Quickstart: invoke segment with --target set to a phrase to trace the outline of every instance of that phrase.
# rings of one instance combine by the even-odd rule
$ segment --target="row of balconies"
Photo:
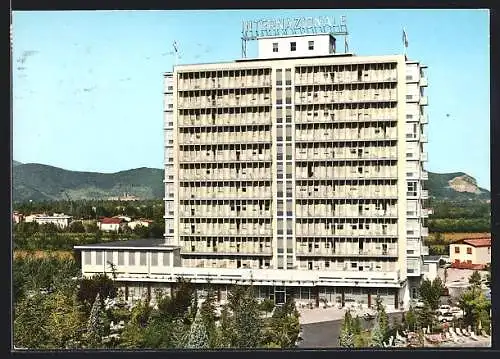
[[[248,186],[243,192],[242,188],[230,187],[214,188],[192,187],[188,187],[179,192],[179,199],[204,198],[211,198],[216,199],[233,198],[237,199],[244,198],[254,199],[259,198],[272,198],[272,194],[271,187],[252,187]]]
[[[272,104],[271,99],[269,94],[243,95],[239,96],[233,94],[229,95],[221,96],[215,99],[206,96],[194,97],[178,97],[178,101],[177,105],[178,109],[201,108],[205,108],[210,107],[214,108],[229,107],[264,106],[269,106]]]
[[[239,170],[227,168],[216,168],[208,169],[204,168],[196,169],[179,169],[179,178],[182,180],[254,180],[272,180],[272,172],[270,167],[266,168],[262,167],[260,168],[244,168]]]
[[[296,153],[295,160],[313,160],[350,159],[362,160],[365,159],[385,159],[390,158],[397,159],[397,148],[393,146],[389,146],[385,147],[371,147],[349,148],[345,147],[335,148],[328,147],[324,148],[306,148],[302,147],[296,149]]]
[[[307,111],[309,110],[296,111],[295,116],[295,123],[321,123],[354,122],[395,121],[397,120],[397,114],[393,111],[380,111],[362,114],[357,111],[359,110],[342,110],[336,111],[325,109],[320,109],[316,111]]]
[[[323,249],[322,250],[316,249],[309,250],[309,248],[299,247],[296,252],[296,257],[343,257],[382,257],[387,258],[391,257],[395,258],[399,256],[396,250],[388,250],[384,251],[380,250],[360,250],[356,249],[350,250],[337,250],[335,251],[332,249],[327,250]]]
[[[178,83],[178,91],[209,89],[234,89],[258,87],[267,87],[271,86],[271,75],[253,75],[255,76],[232,77],[204,78],[206,79],[180,79]]]
[[[221,270],[218,268],[223,268],[228,270],[235,269],[265,269],[269,270],[270,266],[270,259],[266,258],[250,259],[243,256],[240,258],[229,259],[215,258],[188,258],[190,257],[183,258],[183,268],[187,268],[186,267],[194,269],[199,268],[207,268],[203,270],[205,271],[212,269],[219,271]],[[236,273],[236,277],[240,278],[242,276],[237,274]]]
[[[211,217],[215,218],[226,217],[248,217],[257,218],[261,217],[263,218],[272,216],[272,212],[269,210],[261,210],[258,205],[246,205],[245,209],[231,209],[231,206],[227,205],[216,205],[212,206],[208,205],[180,205],[179,217]]]
[[[397,197],[397,186],[385,185],[377,186],[373,185],[359,186],[335,186],[319,185],[317,186],[297,186],[295,194],[297,198],[350,198],[354,197],[365,198],[392,198]]]
[[[336,236],[397,236],[397,225],[388,223],[384,224],[379,223],[359,224],[341,224],[331,225],[331,229],[325,229],[325,223],[296,223],[296,236],[330,236],[328,235]]]
[[[397,101],[397,94],[394,92],[388,92],[382,92],[379,94],[369,94],[364,92],[348,94],[344,93],[334,93],[334,95],[322,96],[323,97],[305,96],[295,96],[295,104],[298,105],[323,104],[338,103],[346,103],[369,102],[386,102]]]
[[[327,141],[350,140],[364,140],[397,139],[397,132],[396,128],[388,128],[384,131],[381,127],[376,128],[372,126],[371,128],[351,129],[346,128],[330,129],[296,129],[295,141],[312,141],[316,140]]]
[[[244,143],[267,142],[271,142],[272,140],[271,131],[247,131],[245,132],[231,132],[197,133],[193,134],[187,133],[179,133],[179,144],[198,144],[231,143]]]
[[[219,236],[230,236],[234,235],[245,236],[245,235],[254,236],[265,235],[272,236],[272,229],[270,224],[247,223],[247,228],[241,228],[239,229],[234,226],[229,226],[229,223],[218,224],[214,223],[199,223],[194,225],[194,231],[190,224],[189,227],[181,227],[179,231],[181,235],[208,236],[218,235]]]
[[[179,151],[179,162],[193,162],[197,163],[202,162],[243,161],[247,162],[260,161],[272,161],[272,154],[271,149],[248,149],[244,150],[229,150],[207,151]]]
[[[198,253],[209,254],[213,253],[234,255],[251,254],[265,254],[272,255],[272,249],[270,241],[265,243],[256,241],[248,241],[244,243],[232,242],[225,240],[221,243],[213,243],[201,241],[184,241],[182,245],[182,253]]]
[[[269,113],[265,114],[251,113],[246,113],[242,114],[217,114],[213,119],[211,115],[179,115],[179,127],[188,126],[196,127],[232,125],[235,126],[251,125],[272,124],[271,116]]]
[[[296,205],[296,217],[395,217],[398,215],[396,206],[391,206],[386,210],[380,209],[376,209],[375,205],[367,206],[369,205],[364,205],[362,210],[360,211],[357,205],[336,205],[334,206],[330,204],[318,204],[314,205]]]
[[[305,73],[296,73],[295,78],[295,85],[304,84],[316,85],[321,84],[331,84],[367,82],[386,82],[390,81],[393,82],[397,81],[397,70],[366,70],[360,78],[358,71],[354,71],[327,72]]]
[[[358,178],[362,179],[369,178],[393,178],[397,177],[397,166],[374,166],[366,165],[364,166],[345,166],[341,167],[329,166],[317,166],[310,168],[299,166],[295,166],[296,179],[322,179],[337,178],[354,179]]]

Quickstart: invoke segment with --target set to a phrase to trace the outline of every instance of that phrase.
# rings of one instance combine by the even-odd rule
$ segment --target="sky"
[[[403,53],[402,28],[406,29],[408,40],[408,57],[428,65],[427,74],[429,85],[426,91],[428,98],[428,170],[437,173],[464,172],[476,178],[481,187],[490,188],[490,105],[489,10],[329,10],[137,11],[34,11],[13,13],[13,159],[25,163],[41,163],[78,171],[114,172],[139,167],[163,168],[163,72],[171,71],[174,61],[172,41],[177,41],[180,48],[178,64],[230,61],[241,58],[241,21],[263,18],[307,16],[346,16],[349,33],[349,50],[357,55],[387,55]],[[256,57],[256,47],[254,43],[248,47],[248,57]]]

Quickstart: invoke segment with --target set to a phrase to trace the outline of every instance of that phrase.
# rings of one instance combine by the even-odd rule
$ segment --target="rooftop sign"
[[[255,40],[264,37],[282,36],[316,34],[325,34],[348,35],[347,30],[346,17],[342,15],[338,21],[334,17],[328,16],[320,16],[318,17],[303,17],[289,18],[263,19],[247,21],[243,21],[242,26],[242,40]]]

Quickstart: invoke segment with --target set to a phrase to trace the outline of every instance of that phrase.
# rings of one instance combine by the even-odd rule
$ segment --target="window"
[[[157,252],[153,252],[152,254],[151,252],[151,266],[158,266],[158,254]]]
[[[282,84],[282,71],[281,69],[277,69],[276,72],[276,84],[277,86],[281,86]]]
[[[102,251],[96,251],[96,265],[102,265],[103,259],[103,255]]]
[[[168,91],[173,91],[173,86],[168,86]]]
[[[273,52],[277,53],[278,51],[278,43],[276,42],[272,44],[273,48]]]
[[[291,69],[286,69],[285,72],[285,84],[288,86],[292,85],[291,84]]]
[[[325,268],[329,268],[330,266],[330,262],[329,261],[325,261]]]
[[[91,252],[89,251],[84,251],[84,264],[86,265],[90,265],[91,263]]]
[[[407,196],[416,196],[417,194],[417,182],[408,182],[407,185]]]
[[[124,252],[120,251],[118,253],[118,265],[124,265]]]
[[[140,255],[140,263],[138,263],[142,266],[145,266],[147,264],[146,253],[147,252],[141,252]]]
[[[308,50],[314,50],[314,41],[308,41]]]
[[[290,51],[296,51],[296,42],[290,42]]]
[[[472,248],[468,247],[470,248],[467,248],[467,254],[472,254]]]
[[[460,247],[456,246],[455,249],[455,253],[458,254],[460,253]]]
[[[135,264],[135,252],[130,252],[129,255],[129,260],[128,262],[129,266],[134,266]]]

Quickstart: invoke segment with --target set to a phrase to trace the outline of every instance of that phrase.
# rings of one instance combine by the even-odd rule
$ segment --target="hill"
[[[429,177],[425,187],[429,190],[429,194],[432,199],[459,201],[472,199],[481,200],[489,200],[491,195],[489,191],[483,188],[478,187],[475,179],[463,172],[449,173],[444,173],[442,174],[429,172]]]
[[[107,199],[114,197],[122,196],[126,193],[142,199],[162,199],[164,194],[163,170],[151,168],[140,168],[108,174],[104,173],[71,171],[51,166],[39,164],[22,164],[17,162],[13,169],[13,198],[16,203],[29,200],[37,201],[46,200],[59,200],[66,199],[64,191],[74,200],[83,199]],[[440,174],[429,172],[429,179],[426,186],[432,199],[458,201],[473,199],[480,200],[490,200],[490,194],[488,190],[478,187],[474,178],[462,172]]]
[[[12,167],[15,167],[23,164],[23,163],[13,160],[12,163]]]
[[[113,173],[81,172],[67,170],[51,166],[39,164],[21,164],[13,167],[13,202],[20,202],[30,200],[36,201],[51,200],[61,200],[66,199],[65,191],[73,200],[84,199],[106,199],[113,197],[122,196],[126,193],[141,199],[155,199],[162,198],[164,193],[163,176],[163,170],[150,168],[140,168]]]

